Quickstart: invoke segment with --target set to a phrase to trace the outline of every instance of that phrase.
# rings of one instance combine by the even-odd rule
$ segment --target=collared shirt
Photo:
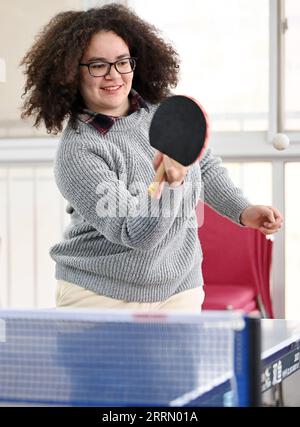
[[[95,128],[103,135],[107,133],[118,119],[120,117],[116,117],[93,112],[87,109],[84,109],[82,114],[79,115],[79,119],[84,122],[91,125]],[[132,88],[129,96],[130,106],[129,111],[127,115],[129,115],[137,111],[141,108],[146,108],[144,109],[149,110],[147,105],[144,99]]]

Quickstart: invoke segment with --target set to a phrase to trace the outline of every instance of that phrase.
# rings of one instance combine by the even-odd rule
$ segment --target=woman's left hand
[[[275,208],[271,206],[257,205],[251,205],[244,209],[240,217],[240,222],[245,226],[256,229],[260,230],[264,235],[272,234],[278,231],[282,227],[283,221],[283,217],[281,213]]]

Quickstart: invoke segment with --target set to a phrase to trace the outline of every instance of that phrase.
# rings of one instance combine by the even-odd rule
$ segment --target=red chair
[[[260,231],[240,226],[220,215],[205,203],[201,211],[204,216],[203,224],[197,229],[203,252],[203,260],[202,269],[204,281],[204,288],[206,295],[202,309],[212,310],[241,309],[247,313],[255,311],[259,311],[262,317],[273,317],[272,305],[270,294],[270,275],[272,255],[272,241],[267,239]]]

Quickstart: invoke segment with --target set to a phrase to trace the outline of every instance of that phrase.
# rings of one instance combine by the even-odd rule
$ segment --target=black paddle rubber
[[[207,131],[207,123],[205,114],[197,103],[189,97],[178,95],[167,98],[162,102],[156,111],[151,122],[149,134],[151,146],[183,165],[188,166],[195,162],[199,157],[206,141]]]

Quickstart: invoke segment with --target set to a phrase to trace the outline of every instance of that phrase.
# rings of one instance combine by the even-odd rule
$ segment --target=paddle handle
[[[164,162],[162,161],[159,166],[157,170],[154,178],[152,182],[149,186],[148,189],[148,193],[153,197],[154,197],[158,190],[160,184],[163,180],[165,173],[165,171]]]

